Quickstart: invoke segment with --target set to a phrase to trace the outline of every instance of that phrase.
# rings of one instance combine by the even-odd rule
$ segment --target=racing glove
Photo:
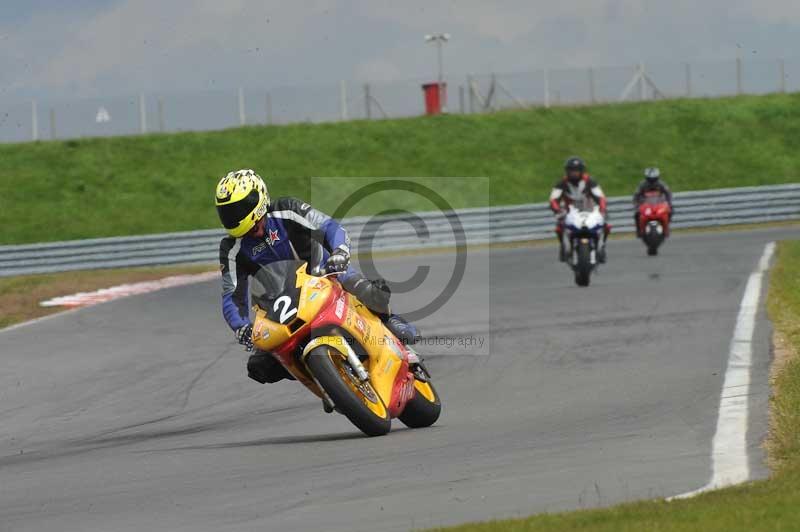
[[[345,246],[341,246],[333,250],[333,251],[326,261],[325,266],[328,273],[340,273],[346,271],[350,264],[350,252]]]
[[[252,338],[252,334],[253,328],[251,324],[243,326],[236,330],[235,333],[237,340],[240,344],[244,346],[246,351],[252,351],[254,346]]]

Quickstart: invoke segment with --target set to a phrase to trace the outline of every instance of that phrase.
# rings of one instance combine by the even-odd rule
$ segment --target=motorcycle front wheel
[[[355,372],[350,366],[345,354],[328,345],[321,345],[311,350],[306,357],[306,364],[320,385],[331,399],[337,409],[367,436],[378,436],[387,434],[391,428],[391,418],[383,401],[369,381],[361,382]]]
[[[581,242],[577,246],[576,250],[577,258],[577,264],[574,266],[575,270],[575,281],[578,286],[585,287],[590,284],[590,275],[592,270],[591,257],[591,249],[589,244]]]
[[[660,240],[659,235],[652,231],[648,231],[648,234],[646,235],[644,240],[647,248],[647,252],[648,256],[656,256],[658,253],[658,249],[661,243],[661,238]]]

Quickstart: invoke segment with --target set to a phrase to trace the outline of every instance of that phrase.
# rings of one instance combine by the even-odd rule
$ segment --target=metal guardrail
[[[396,251],[455,246],[457,242],[453,226],[462,228],[467,245],[535,240],[553,237],[554,222],[548,204],[541,203],[511,206],[461,209],[450,213],[428,212],[415,215],[347,218],[342,222],[350,233],[355,253],[364,252],[367,246],[373,251]],[[217,262],[219,241],[224,234],[221,230],[196,231],[153,235],[105,238],[0,247],[0,277],[89,269]],[[800,184],[675,193],[674,199],[675,213],[672,225],[673,229],[710,227],[734,224],[800,220]],[[609,220],[616,234],[634,231],[630,197],[609,198]]]

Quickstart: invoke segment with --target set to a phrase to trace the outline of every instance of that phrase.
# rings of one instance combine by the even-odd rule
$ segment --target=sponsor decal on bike
[[[307,282],[307,286],[312,289],[319,290],[323,289],[327,286],[325,282],[321,279],[317,278],[310,278]]]
[[[344,292],[337,300],[335,310],[335,314],[338,319],[341,319],[343,315],[345,307],[345,297]]]
[[[362,336],[362,338],[365,342],[369,336],[371,329],[368,323],[360,316],[356,314],[355,317],[355,327]]]
[[[312,301],[318,296],[319,292],[313,292],[309,298],[308,301],[310,302]]]
[[[364,321],[360,316],[356,316],[355,319],[355,327],[360,333],[364,334],[366,326],[365,322]]]
[[[400,390],[399,397],[400,402],[406,402],[410,400],[413,396],[414,390],[414,378],[407,378],[403,384]]]
[[[270,336],[270,330],[267,328],[265,328],[265,324],[263,320],[258,320],[255,325],[253,332],[253,338],[257,338],[268,339]]]
[[[384,338],[385,344],[389,346],[392,351],[398,358],[402,360],[403,354],[395,339],[385,335]]]

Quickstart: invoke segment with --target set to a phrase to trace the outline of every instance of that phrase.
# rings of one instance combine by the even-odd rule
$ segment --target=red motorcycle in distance
[[[638,207],[639,217],[639,225],[638,229],[642,239],[646,246],[648,255],[653,256],[658,255],[658,249],[665,239],[669,234],[669,226],[671,209],[663,196],[660,192],[648,192]]]

